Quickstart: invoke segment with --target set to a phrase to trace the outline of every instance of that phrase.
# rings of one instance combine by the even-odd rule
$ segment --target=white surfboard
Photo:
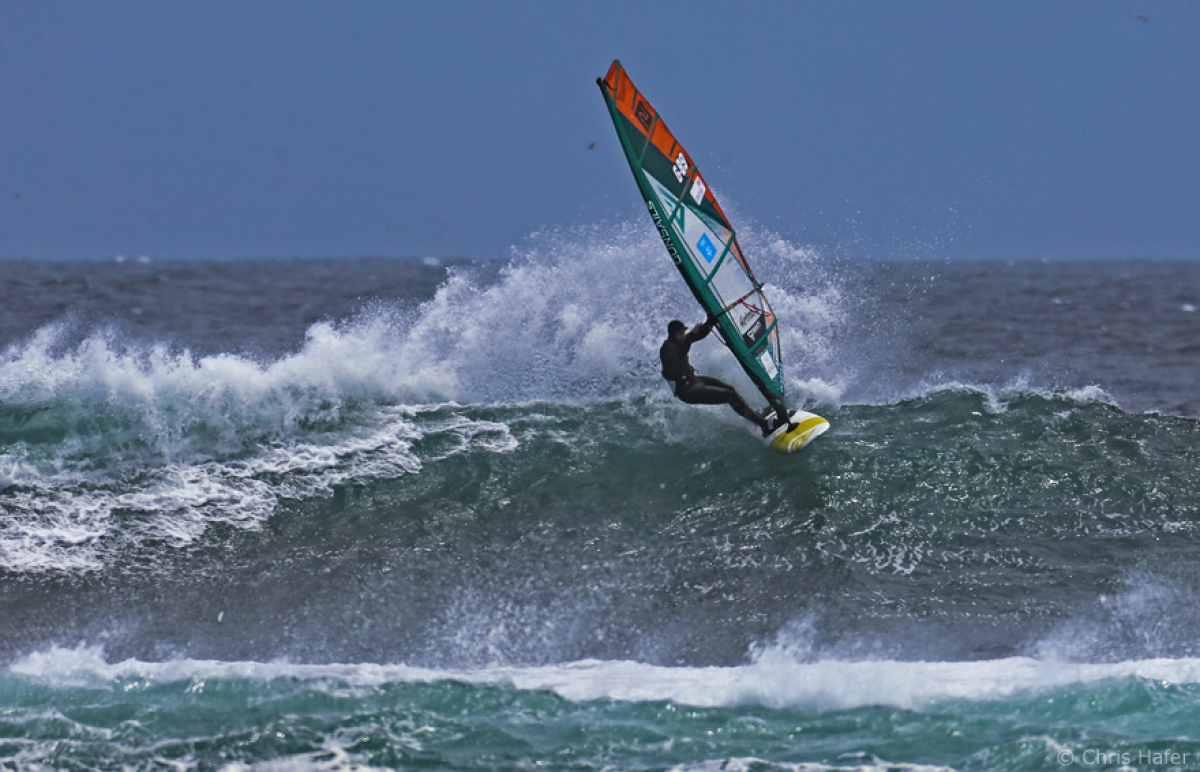
[[[776,452],[783,454],[790,454],[798,452],[813,440],[828,430],[830,425],[826,419],[818,415],[800,410],[793,410],[790,415],[792,423],[796,424],[796,428],[788,432],[787,425],[781,426],[763,440],[767,447]]]

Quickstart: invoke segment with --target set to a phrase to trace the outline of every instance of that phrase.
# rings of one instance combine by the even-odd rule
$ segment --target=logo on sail
[[[643,101],[639,100],[635,109],[635,115],[646,131],[650,130],[652,123],[652,115],[649,109]]]
[[[675,177],[679,183],[683,183],[687,176],[689,169],[689,161],[681,150],[678,155],[674,165],[672,169]]]

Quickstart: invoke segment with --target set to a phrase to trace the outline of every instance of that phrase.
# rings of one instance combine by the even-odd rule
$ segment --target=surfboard
[[[606,76],[597,80],[627,160],[651,218],[669,254],[702,309],[719,320],[714,329],[769,404],[779,412],[786,411],[783,370],[778,323],[761,284],[755,276],[739,244],[735,230],[693,160],[643,94],[636,88],[618,60],[614,60]],[[825,427],[797,445],[790,441],[767,446],[784,453],[795,452],[828,428],[828,422],[821,418]]]
[[[774,451],[785,454],[789,454],[798,452],[814,439],[828,430],[831,426],[826,419],[818,415],[803,410],[793,410],[790,414],[792,423],[796,424],[796,428],[789,432],[786,425],[779,428],[763,440],[767,447]]]

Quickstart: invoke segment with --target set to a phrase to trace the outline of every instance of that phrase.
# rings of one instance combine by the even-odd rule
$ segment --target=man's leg
[[[778,421],[777,426],[789,425],[789,430],[795,429],[796,424],[791,423],[790,413],[780,398],[774,395],[766,395],[770,406],[776,413]]]
[[[733,387],[717,379],[706,376],[699,376],[687,386],[676,393],[677,397],[688,404],[728,404],[737,414],[759,426],[764,432],[770,428],[765,418],[759,415],[748,406]]]

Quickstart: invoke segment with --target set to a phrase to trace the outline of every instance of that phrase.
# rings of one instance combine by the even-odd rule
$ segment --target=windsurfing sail
[[[741,250],[732,226],[693,161],[646,98],[638,91],[619,62],[614,60],[605,78],[598,80],[626,157],[651,216],[668,251],[696,299],[709,315],[718,316],[719,335],[772,407],[784,408],[784,389],[777,322],[763,291]]]

